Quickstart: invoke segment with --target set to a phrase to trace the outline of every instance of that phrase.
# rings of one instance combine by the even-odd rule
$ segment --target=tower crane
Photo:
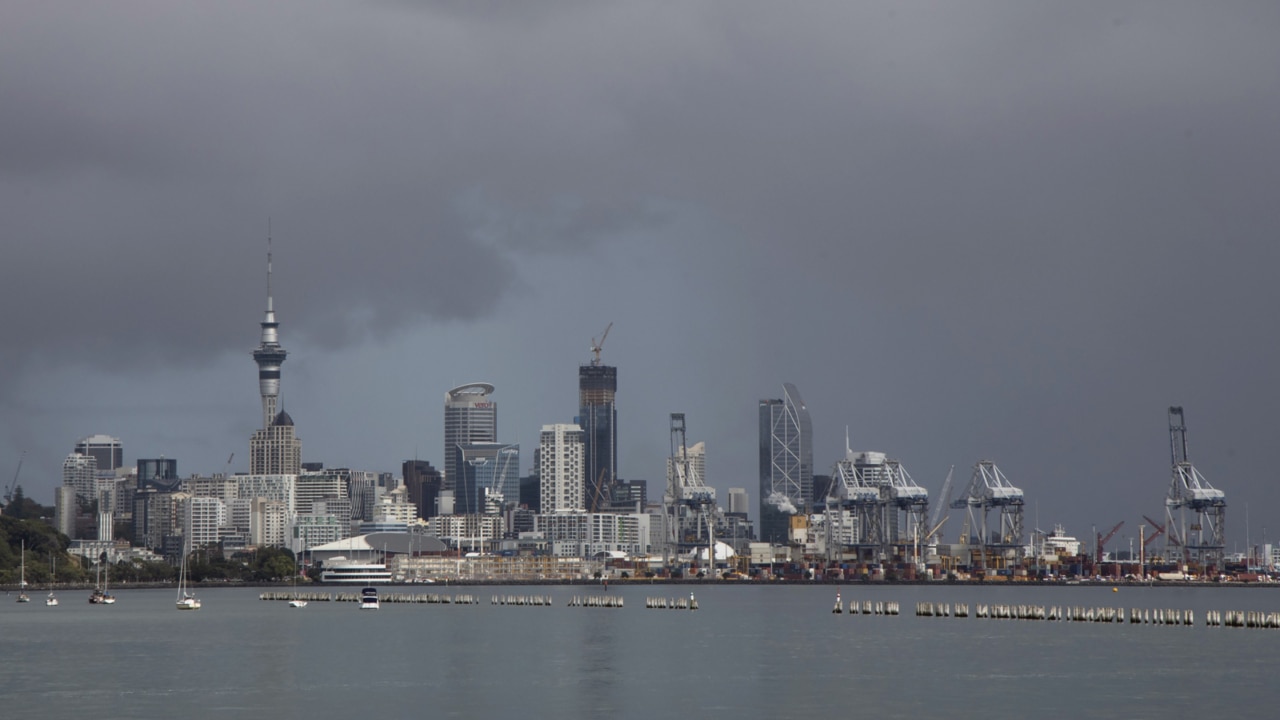
[[[614,322],[610,322],[601,336],[598,342],[594,337],[592,337],[590,351],[595,355],[591,361],[591,365],[596,366],[600,365],[600,355],[602,347]]]
[[[12,500],[26,452],[24,449],[20,455],[19,461],[13,477],[5,490],[3,497],[3,503],[0,507],[0,509],[6,508]]]

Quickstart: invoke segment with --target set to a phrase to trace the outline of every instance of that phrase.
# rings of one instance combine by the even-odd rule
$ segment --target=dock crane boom
[[[1103,562],[1104,548],[1107,542],[1109,542],[1123,525],[1125,521],[1120,521],[1104,536],[1100,534],[1097,535],[1097,541],[1095,551],[1095,563],[1100,564]]]

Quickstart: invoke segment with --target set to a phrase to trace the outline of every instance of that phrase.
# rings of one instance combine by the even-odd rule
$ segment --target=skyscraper
[[[584,456],[583,432],[579,426],[570,424],[556,424],[542,426],[539,450],[540,510],[542,514],[572,512],[582,512],[584,508],[583,490]]]
[[[80,439],[77,443],[73,452],[78,454],[93,457],[96,462],[96,469],[100,472],[112,472],[123,466],[122,442],[117,438],[102,434],[97,434]]]
[[[286,412],[278,409],[281,366],[288,353],[279,343],[278,330],[279,325],[275,317],[271,290],[272,256],[269,248],[267,260],[267,307],[265,317],[261,324],[261,343],[252,353],[259,370],[259,384],[263,410],[263,426],[250,437],[250,473],[259,475],[298,474],[301,470],[301,441],[296,436],[293,420]]]
[[[462,478],[463,470],[456,452],[458,445],[497,442],[497,407],[491,396],[495,389],[490,383],[471,383],[449,390],[445,395],[444,438],[444,490],[456,490],[458,478]]]
[[[76,497],[87,503],[95,499],[95,480],[98,468],[96,458],[92,455],[73,452],[64,460],[63,469],[63,486],[71,487]]]
[[[812,504],[812,426],[809,413],[795,386],[784,382],[782,399],[762,399],[759,404],[760,535],[763,541],[782,544],[788,542],[789,516],[808,512]]]
[[[617,367],[600,365],[598,357],[590,364],[579,367],[579,413],[578,422],[582,430],[584,443],[584,500],[590,512],[596,512],[609,502],[608,491],[617,478],[617,419],[615,399],[617,387]]]

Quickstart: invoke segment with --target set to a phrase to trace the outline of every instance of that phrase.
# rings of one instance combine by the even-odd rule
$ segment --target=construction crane
[[[1119,521],[1104,537],[1101,533],[1097,534],[1095,552],[1095,563],[1100,565],[1103,561],[1105,544],[1110,541],[1124,524],[1124,521]]]
[[[590,363],[593,367],[600,365],[600,355],[602,347],[614,322],[610,322],[598,341],[593,337],[591,341],[590,351],[594,356]]]
[[[24,449],[21,454],[16,470],[11,481],[5,490],[3,497],[3,505],[0,505],[0,510],[7,508],[12,501],[13,494],[16,487],[19,476],[26,453]]]

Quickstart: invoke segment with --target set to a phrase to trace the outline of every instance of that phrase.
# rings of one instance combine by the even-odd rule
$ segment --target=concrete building
[[[584,451],[582,430],[578,425],[568,424],[543,425],[541,432],[539,451],[540,509],[542,514],[547,514],[585,511],[584,496]]]
[[[289,506],[285,501],[263,497],[254,497],[251,502],[250,521],[250,544],[260,546],[286,547],[287,532],[292,518]]]
[[[785,382],[783,398],[760,400],[759,407],[760,534],[763,541],[782,544],[787,543],[791,516],[808,513],[813,501],[812,488],[812,425],[809,413],[795,386]]]
[[[461,444],[497,443],[497,407],[491,396],[495,389],[490,383],[472,383],[451,389],[445,394],[444,423],[444,489],[456,490],[457,479],[462,477],[463,471],[455,449]]]
[[[627,514],[576,512],[538,515],[535,519],[535,530],[551,543],[555,553],[561,556],[593,557],[600,553],[620,552],[632,555],[649,553],[651,549],[651,516],[643,513]]]
[[[293,419],[287,412],[281,411],[269,427],[253,432],[250,443],[250,473],[261,475],[287,474],[296,475],[301,472],[301,440],[296,437]]]
[[[73,452],[65,458],[62,470],[62,484],[67,487],[71,487],[77,498],[87,504],[95,498],[95,481],[97,474],[96,459],[92,456]]]
[[[282,502],[290,516],[296,512],[296,475],[288,474],[264,474],[262,475],[238,475],[234,477],[237,482],[237,498],[262,498]]]
[[[322,472],[316,473],[303,473],[297,476],[295,488],[295,511],[297,515],[311,514],[313,502],[329,498],[348,498],[348,490],[339,474]]]
[[[745,517],[749,512],[749,497],[745,488],[729,488],[727,500],[727,514],[736,515]]]
[[[183,516],[183,532],[187,539],[187,545],[191,550],[218,543],[220,532],[226,525],[227,516],[225,504],[219,499],[207,497],[196,497],[181,493],[183,497],[181,504]]]
[[[77,510],[76,491],[72,485],[63,485],[55,488],[54,499],[54,508],[55,512],[54,525],[58,532],[64,534],[70,538],[74,538]]]

